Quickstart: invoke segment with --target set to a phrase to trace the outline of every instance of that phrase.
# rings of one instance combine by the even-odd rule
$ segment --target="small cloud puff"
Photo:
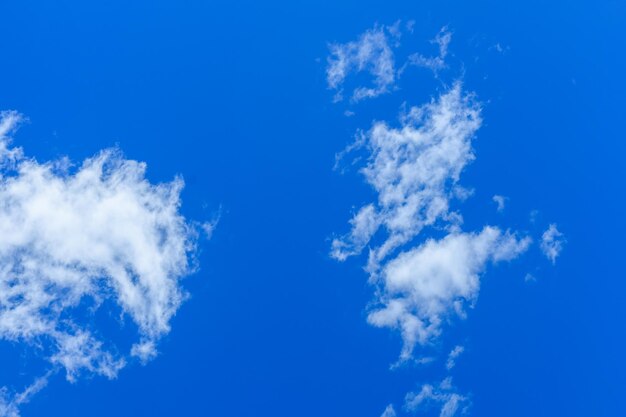
[[[524,281],[528,283],[533,282],[535,282],[537,279],[533,274],[529,273],[527,273],[524,278]]]
[[[493,195],[492,200],[496,203],[498,212],[503,212],[505,208],[506,202],[509,198],[499,195]]]
[[[540,247],[545,256],[554,264],[555,264],[557,258],[560,254],[563,249],[564,245],[566,241],[563,234],[557,229],[556,224],[550,224],[547,230],[543,233],[541,242]]]

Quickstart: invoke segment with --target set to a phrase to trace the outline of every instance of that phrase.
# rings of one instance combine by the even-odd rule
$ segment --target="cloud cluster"
[[[377,200],[360,208],[350,221],[351,232],[332,240],[330,256],[342,261],[369,248],[368,269],[371,281],[379,287],[374,305],[368,315],[369,324],[379,327],[388,327],[399,331],[403,341],[401,362],[410,359],[416,346],[430,344],[441,332],[442,326],[455,316],[463,317],[467,305],[471,306],[478,296],[481,275],[489,264],[512,260],[527,250],[532,239],[486,225],[480,232],[462,232],[462,214],[451,209],[451,201],[464,199],[472,193],[459,185],[461,173],[474,158],[472,141],[482,122],[480,106],[471,94],[465,94],[459,81],[436,98],[421,106],[413,107],[400,117],[400,127],[392,127],[384,122],[375,122],[370,130],[359,135],[357,142],[349,147],[350,152],[357,148],[365,149],[367,157],[361,172],[367,182],[376,192]],[[427,227],[446,232],[443,238],[423,241],[416,245],[411,242]],[[396,253],[403,247],[405,252]]]
[[[475,158],[471,143],[482,122],[480,106],[471,94],[464,93],[461,83],[457,82],[434,99],[421,106],[413,107],[400,117],[400,126],[393,127],[384,122],[375,122],[369,130],[360,134],[355,144],[349,146],[345,153],[359,149],[367,154],[360,172],[376,193],[376,200],[361,207],[350,221],[351,232],[332,240],[331,256],[341,261],[368,249],[369,255],[366,270],[377,289],[374,302],[370,306],[367,318],[370,325],[398,330],[403,342],[399,364],[411,360],[417,347],[429,346],[440,336],[445,325],[457,318],[464,318],[466,309],[474,304],[479,294],[481,277],[489,266],[517,258],[527,250],[533,240],[529,237],[488,225],[475,232],[462,230],[462,214],[452,209],[452,201],[465,199],[472,193],[459,184],[462,171]],[[466,398],[456,393],[447,379],[439,386],[424,385],[421,391],[407,400],[405,409],[412,410],[425,403],[441,403],[441,416],[453,416]],[[458,347],[451,352],[446,363],[446,370],[450,372],[463,349]],[[427,228],[444,236],[415,241]],[[385,412],[393,416],[396,412],[392,407]]]
[[[368,322],[374,326],[394,329],[400,333],[403,343],[399,364],[410,360],[417,346],[428,346],[440,335],[444,325],[456,317],[464,317],[466,308],[474,303],[478,297],[481,276],[489,265],[514,259],[526,251],[531,243],[530,238],[487,225],[477,232],[462,232],[462,214],[452,208],[452,201],[466,199],[472,192],[459,184],[461,174],[467,165],[475,159],[471,143],[482,124],[481,107],[472,94],[464,92],[460,81],[424,105],[412,107],[400,116],[400,126],[394,127],[383,121],[374,122],[370,129],[357,135],[357,141],[341,153],[339,158],[358,149],[366,154],[361,173],[376,193],[376,200],[359,208],[350,221],[351,231],[332,240],[331,256],[341,262],[367,248],[369,253],[366,271],[377,288],[375,299],[368,313]],[[368,91],[370,98],[386,91],[394,81],[393,57],[382,27],[363,34],[360,41],[333,47],[328,69],[329,87],[338,89],[352,66],[360,71],[370,65],[377,87]],[[419,392],[407,394],[404,410],[411,411],[434,404],[440,405],[440,417],[453,417],[469,400],[457,393],[448,377],[436,386],[424,384]],[[430,59],[418,54],[411,55],[408,64],[430,68],[436,75],[445,65],[451,34],[444,28],[434,41],[439,47],[439,56]],[[444,233],[444,237],[413,243],[426,227]],[[464,348],[457,346],[449,355],[445,366],[449,373]],[[391,404],[383,413],[384,417],[395,417],[396,411]],[[499,211],[504,209],[505,197],[494,196]],[[355,90],[354,101],[365,96]]]
[[[527,251],[532,242],[531,237],[489,225],[475,231],[463,231],[463,217],[454,203],[466,199],[474,192],[459,185],[462,172],[475,158],[472,142],[482,124],[481,107],[472,93],[466,93],[459,80],[446,87],[431,101],[401,113],[399,127],[383,121],[374,122],[369,130],[360,132],[355,142],[338,155],[338,160],[357,150],[365,154],[360,172],[375,192],[375,199],[359,208],[350,220],[350,231],[333,239],[330,255],[341,262],[367,249],[368,257],[366,270],[376,288],[375,298],[368,311],[367,319],[372,326],[391,328],[400,333],[403,343],[399,364],[411,360],[417,347],[431,346],[442,333],[444,326],[456,318],[464,318],[467,307],[472,306],[478,297],[481,278],[489,266],[515,259]],[[376,86],[364,95],[355,90],[353,101],[386,93],[409,65],[431,69],[436,77],[446,68],[452,34],[445,26],[431,42],[438,47],[438,55],[431,57],[413,53],[397,72],[388,34],[397,32],[377,26],[361,36],[358,41],[332,47],[327,74],[329,87],[340,91],[343,82],[349,72],[370,71]],[[413,411],[434,404],[440,407],[440,417],[452,417],[465,408],[469,398],[457,393],[449,376],[436,385],[424,384],[419,392],[407,394],[404,410]],[[553,263],[562,248],[564,239],[552,224],[542,237],[541,248]],[[447,374],[452,370],[464,347],[456,346],[450,353],[445,364]],[[497,194],[493,198],[499,213],[504,210],[508,198]],[[390,404],[382,417],[395,417],[396,411]]]
[[[129,353],[144,361],[156,356],[156,342],[170,330],[170,320],[186,297],[179,280],[192,271],[196,231],[179,212],[183,181],[179,177],[168,183],[152,184],[145,177],[146,163],[124,159],[118,150],[104,150],[75,168],[65,159],[42,163],[25,156],[21,148],[10,146],[10,135],[22,118],[17,112],[3,112],[0,116],[0,267],[0,339],[35,345],[55,369],[63,369],[68,380],[74,380],[84,373],[115,377],[126,362]],[[128,353],[103,336],[89,324],[97,310],[105,307],[134,323],[138,337]]]

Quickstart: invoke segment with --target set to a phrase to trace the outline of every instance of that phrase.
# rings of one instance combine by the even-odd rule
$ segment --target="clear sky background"
[[[340,263],[329,257],[331,238],[348,231],[348,220],[357,208],[376,198],[357,169],[333,170],[336,155],[376,119],[395,124],[400,104],[421,105],[459,78],[482,104],[484,121],[473,142],[476,158],[464,171],[460,182],[475,192],[463,205],[464,230],[480,230],[485,223],[526,233],[536,241],[522,258],[487,269],[476,305],[447,327],[434,349],[444,361],[450,347],[461,343],[465,349],[451,373],[456,388],[471,399],[470,416],[626,416],[625,303],[624,233],[624,121],[626,117],[626,5],[617,1],[317,1],[41,2],[25,0],[1,2],[0,110],[15,109],[30,119],[14,136],[14,143],[41,162],[66,156],[77,162],[116,145],[128,158],[147,162],[150,182],[169,181],[179,173],[185,179],[181,211],[188,220],[207,221],[222,213],[212,238],[199,241],[199,270],[183,281],[190,296],[171,321],[172,331],[158,344],[159,356],[145,365],[130,363],[114,380],[91,375],[69,384],[61,372],[51,377],[48,386],[21,407],[22,416],[225,416],[378,417],[391,402],[401,415],[404,394],[441,378],[441,365],[407,365],[392,369],[403,344],[397,332],[370,326],[365,318],[374,293],[363,270],[365,254]],[[407,70],[391,93],[360,103],[334,103],[325,78],[329,42],[350,42],[375,25],[414,20],[414,33],[404,35],[398,53],[436,54],[430,40],[446,25],[452,33],[449,71],[438,79],[422,67]],[[44,369],[31,348],[17,342],[0,341],[0,385],[19,391]],[[537,242],[550,223],[556,223],[568,241],[554,266],[543,256]],[[492,195],[507,196],[506,210],[497,212]],[[422,415],[440,415],[437,407]]]

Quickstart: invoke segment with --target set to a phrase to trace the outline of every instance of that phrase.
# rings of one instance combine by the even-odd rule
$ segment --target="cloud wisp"
[[[51,369],[64,371],[68,381],[75,381],[82,375],[100,375],[114,379],[132,356],[144,363],[155,356],[159,339],[170,331],[170,321],[186,297],[179,280],[194,270],[193,256],[197,234],[195,227],[179,213],[182,179],[178,178],[166,183],[152,184],[145,177],[146,163],[125,159],[119,150],[104,150],[75,168],[65,159],[42,163],[25,156],[21,148],[10,146],[11,134],[23,118],[16,112],[3,112],[0,116],[0,320],[0,339],[35,346],[49,363]],[[105,337],[90,324],[90,319],[103,309],[119,314],[122,320],[130,320],[136,330],[136,340],[125,346]],[[12,416],[21,398],[18,394],[9,402],[0,403],[0,415]]]
[[[446,58],[448,55],[448,51],[449,45],[452,39],[452,34],[447,27],[444,26],[430,43],[438,46],[438,56],[427,57],[419,53],[415,53],[409,56],[407,65],[411,65],[430,69],[436,76],[442,70],[447,67]]]
[[[446,368],[448,371],[452,369],[456,365],[456,361],[458,358],[465,350],[463,346],[457,345],[451,351],[448,356],[446,363]]]

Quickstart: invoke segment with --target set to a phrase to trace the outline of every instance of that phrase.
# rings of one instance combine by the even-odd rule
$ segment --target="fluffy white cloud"
[[[399,255],[385,265],[380,275],[383,288],[379,295],[379,307],[368,314],[368,321],[374,326],[398,329],[401,333],[404,344],[401,355],[402,360],[410,358],[416,344],[424,345],[440,334],[441,328],[446,319],[454,315],[463,316],[465,306],[474,302],[478,295],[480,284],[480,276],[489,262],[495,263],[515,258],[525,251],[530,243],[530,238],[520,238],[508,232],[504,233],[497,228],[487,226],[479,233],[454,232],[439,240],[429,240],[417,247]]]
[[[547,230],[543,233],[541,242],[540,247],[544,254],[553,264],[556,262],[556,258],[560,255],[566,241],[563,234],[557,229],[556,224],[550,224]]]
[[[359,139],[358,145],[367,149],[369,156],[367,164],[362,171],[367,181],[377,191],[378,201],[361,208],[351,221],[352,229],[350,233],[333,241],[331,255],[339,261],[361,252],[381,225],[386,230],[387,236],[383,244],[372,249],[370,256],[370,266],[373,270],[391,251],[411,240],[426,226],[434,225],[440,219],[456,225],[461,221],[460,214],[449,212],[450,199],[467,196],[465,191],[457,185],[462,170],[474,157],[470,142],[481,125],[480,105],[473,100],[472,95],[464,94],[460,83],[456,83],[450,90],[441,95],[438,99],[419,107],[412,107],[403,118],[400,128],[393,128],[382,122],[378,122]]]
[[[355,88],[351,95],[351,100],[356,102],[366,98],[372,98],[387,92],[394,83],[396,76],[394,56],[390,43],[390,37],[397,36],[397,29],[380,26],[376,26],[361,35],[358,40],[342,44],[336,43],[330,45],[330,55],[327,60],[327,81],[329,88],[337,90],[336,101],[342,100],[343,85],[346,78],[350,73],[367,72],[372,76],[372,85],[367,87],[362,86]]]
[[[179,280],[193,270],[191,257],[195,247],[196,231],[179,212],[182,181],[179,177],[168,183],[152,184],[145,178],[146,163],[124,159],[118,150],[104,150],[75,169],[65,160],[42,163],[24,156],[22,149],[10,146],[10,135],[20,121],[21,116],[13,111],[0,114],[0,311],[0,339],[36,345],[54,368],[64,369],[68,380],[74,380],[83,373],[98,374],[113,378],[125,364],[129,353],[144,361],[156,355],[156,342],[170,330],[170,320],[186,297]],[[90,327],[89,317],[104,306],[113,308],[136,325],[137,340],[127,353]]]
[[[440,410],[439,417],[454,417],[458,412],[463,410],[463,406],[468,402],[468,398],[457,393],[452,385],[452,380],[448,377],[441,382],[437,387],[429,384],[424,384],[419,392],[407,394],[405,401],[405,408],[409,411],[417,411],[418,409],[436,406],[441,406]]]

